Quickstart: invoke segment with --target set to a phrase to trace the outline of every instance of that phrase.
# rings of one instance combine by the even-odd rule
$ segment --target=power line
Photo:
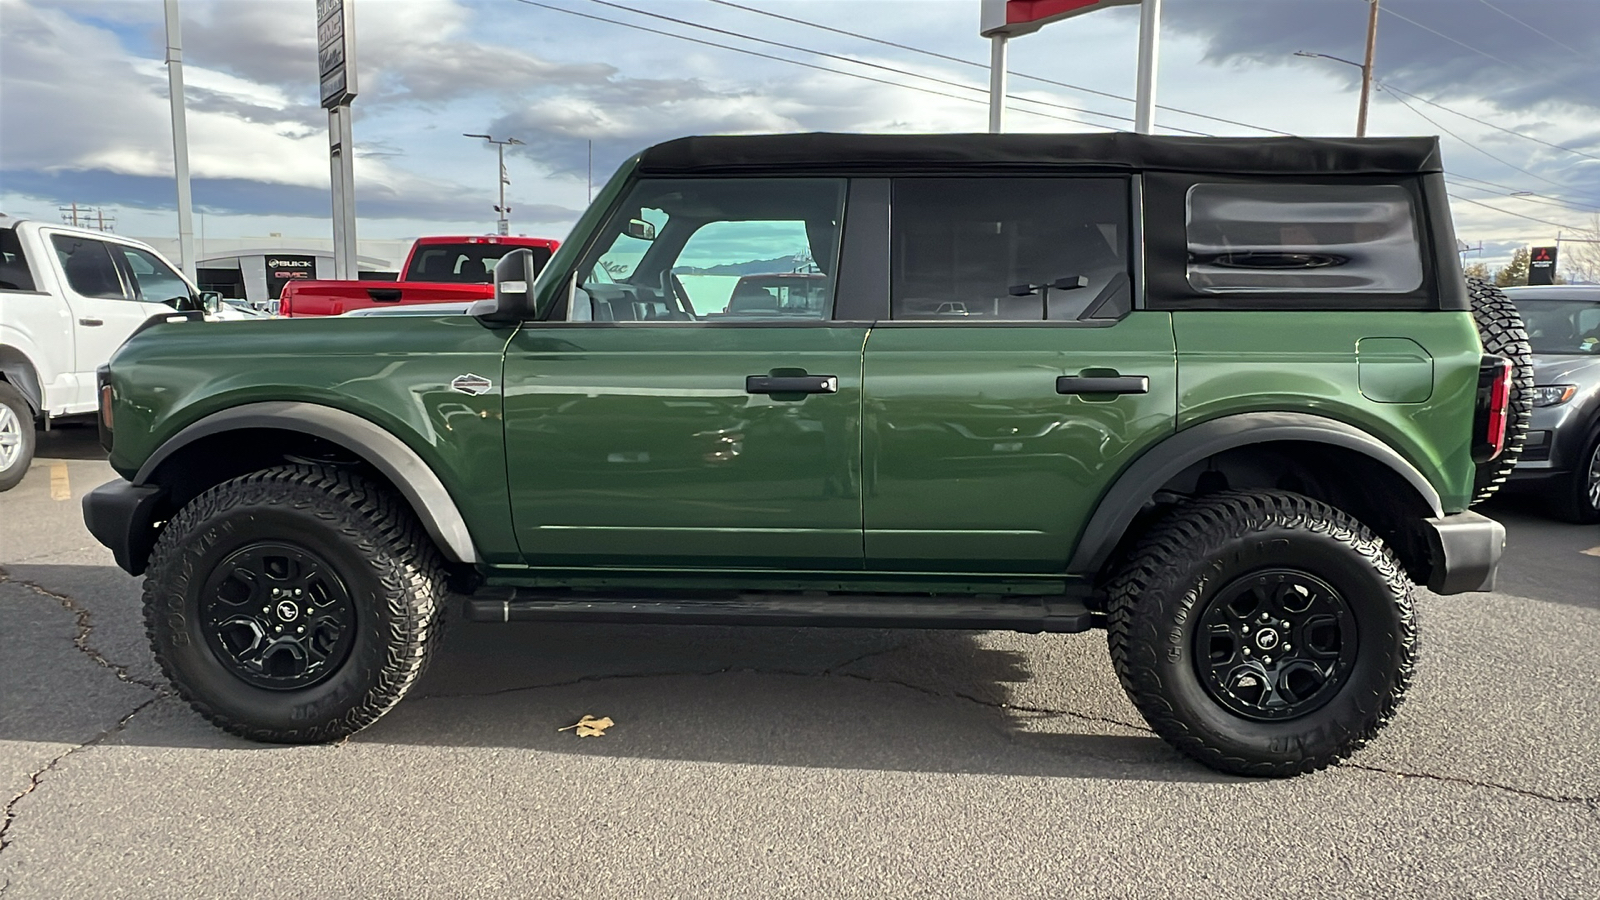
[[[1581,150],[1560,145],[1529,135],[1514,131],[1459,111],[1411,93],[1395,88],[1391,84],[1383,83],[1384,89],[1409,97],[1418,101],[1504,133],[1559,150],[1600,161],[1600,156]]]
[[[1536,74],[1521,66],[1508,62],[1441,32],[1413,20],[1385,6],[1380,8],[1382,12],[1393,16],[1414,26],[1450,41],[1472,52],[1501,64],[1532,75]]]
[[[1498,157],[1446,128],[1407,102],[1394,92],[1389,92],[1394,99],[1417,115],[1445,133],[1471,148],[1506,166],[1522,173],[1566,190],[1571,190],[1568,186],[1561,183],[1529,171]],[[1387,91],[1387,86],[1379,85]]]
[[[1540,195],[1508,188],[1503,190],[1496,190],[1492,188],[1450,179],[1468,178],[1468,176],[1459,176],[1446,172],[1446,183],[1460,188],[1478,190],[1501,197],[1523,200],[1568,211],[1591,212],[1600,212],[1600,208],[1590,207]],[[1473,181],[1481,181],[1481,179],[1469,179]]]
[[[1539,29],[1535,28],[1524,20],[1504,11],[1487,0],[1479,0],[1483,5],[1518,23],[1555,44],[1580,56],[1584,56],[1583,52],[1576,49]]]
[[[712,3],[768,17],[955,63],[987,70],[987,64],[835,27],[726,0],[706,0]],[[1008,70],[1008,74],[1018,78],[1130,103],[1135,102],[1133,98],[1020,72]],[[1180,108],[1157,104],[1158,109],[1222,123],[1285,136],[1294,136],[1291,132],[1284,131]]]
[[[1457,200],[1485,208],[1501,214],[1506,215],[1550,225],[1567,230],[1579,231],[1583,230],[1570,225],[1512,212],[1498,208],[1474,199],[1462,197],[1456,194],[1451,194],[1447,192],[1447,196]]]
[[[772,40],[624,5],[606,0],[589,0],[599,5],[740,39],[822,57],[911,77],[920,78],[950,87],[981,92],[987,96],[987,87],[911,71],[906,69],[779,41]],[[1046,107],[1084,114],[1095,115],[1127,122],[1134,121],[1131,117],[1061,104],[1054,102],[1013,94],[1006,94],[1008,100],[1034,103]],[[1174,129],[1198,136],[1203,133],[1181,128]]]
[[[858,73],[851,72],[737,47],[586,13],[532,0],[515,0],[522,4],[596,21],[756,57],[790,64],[828,73],[846,76],[885,85],[966,102],[985,103],[982,99],[958,95],[919,86],[905,84]],[[1018,109],[1021,113],[1098,128],[1105,126],[1029,109]]]

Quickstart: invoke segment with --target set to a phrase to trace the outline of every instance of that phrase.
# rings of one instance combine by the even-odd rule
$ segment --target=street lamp
[[[505,194],[505,185],[509,183],[504,162],[504,146],[509,145],[521,145],[526,142],[513,138],[498,140],[487,134],[467,134],[462,135],[471,138],[481,138],[497,147],[499,182],[499,204],[494,207],[499,215],[498,222],[498,234],[503,236],[509,234],[509,216],[510,208],[506,205]]]
[[[1327,59],[1356,67],[1362,70],[1362,82],[1356,131],[1356,137],[1365,137],[1375,49],[1375,42],[1379,5],[1379,0],[1369,0],[1369,19],[1365,50],[1365,63],[1358,63],[1338,57],[1325,54],[1305,51],[1295,51],[1294,55],[1302,57]]]

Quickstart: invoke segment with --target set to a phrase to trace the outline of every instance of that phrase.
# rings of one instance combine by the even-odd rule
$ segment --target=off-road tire
[[[26,399],[11,383],[0,380],[0,403],[10,413],[6,420],[15,431],[5,437],[16,441],[15,455],[8,466],[4,462],[4,457],[0,455],[0,465],[5,465],[0,471],[0,492],[11,489],[21,482],[26,475],[34,455],[36,436],[32,408]]]
[[[1185,754],[1214,769],[1233,774],[1283,777],[1316,771],[1345,758],[1369,741],[1392,718],[1412,677],[1417,644],[1412,585],[1392,552],[1360,522],[1321,502],[1287,491],[1222,492],[1187,504],[1157,523],[1137,544],[1109,586],[1108,643],[1115,670],[1130,699],[1156,733]],[[1341,592],[1354,620],[1357,646],[1344,680],[1321,706],[1298,716],[1277,721],[1256,721],[1227,710],[1203,684],[1195,637],[1207,607],[1223,588],[1259,571],[1302,569]]]
[[[401,700],[423,672],[438,638],[445,580],[438,552],[411,511],[394,494],[346,470],[295,464],[261,471],[218,484],[183,507],[164,528],[152,552],[143,591],[145,622],[156,660],[183,700],[219,728],[250,739],[281,743],[318,743],[340,738],[370,725]],[[347,655],[318,682],[299,689],[280,690],[254,685],[229,668],[229,662],[207,642],[200,594],[218,565],[254,542],[284,543],[306,548],[322,558],[347,588],[355,623]]]
[[[1531,348],[1523,321],[1513,302],[1498,288],[1478,278],[1467,278],[1472,308],[1484,353],[1509,359],[1513,366],[1509,410],[1504,449],[1498,457],[1477,467],[1472,505],[1488,500],[1504,484],[1520,458],[1526,439],[1532,412],[1534,380]]]

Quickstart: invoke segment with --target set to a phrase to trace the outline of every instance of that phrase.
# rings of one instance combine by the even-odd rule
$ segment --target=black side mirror
[[[533,318],[535,314],[533,288],[538,268],[531,250],[523,248],[511,252],[502,257],[494,267],[493,278],[495,293],[493,298],[474,302],[466,312],[482,321],[497,324],[508,324]]]

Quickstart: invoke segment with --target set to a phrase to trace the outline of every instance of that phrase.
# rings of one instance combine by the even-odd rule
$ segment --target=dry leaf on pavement
[[[583,737],[604,736],[606,730],[615,724],[611,718],[607,717],[596,718],[586,713],[576,724],[557,729],[560,731],[575,730],[576,736]]]

